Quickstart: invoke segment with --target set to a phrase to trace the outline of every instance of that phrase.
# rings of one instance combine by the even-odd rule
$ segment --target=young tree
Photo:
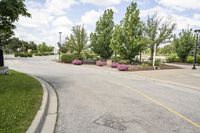
[[[139,53],[142,49],[144,45],[142,36],[143,34],[143,25],[140,19],[139,14],[139,9],[137,8],[137,4],[134,2],[133,1],[129,7],[128,7],[124,18],[120,25],[116,26],[114,31],[112,35],[111,48],[124,59],[126,59],[132,62],[136,55],[139,55]]]
[[[172,33],[175,28],[175,23],[173,23],[170,21],[162,21],[163,19],[158,17],[156,13],[151,16],[148,16],[147,23],[146,21],[145,28],[145,36],[148,43],[149,47],[151,51],[151,59],[153,59],[154,48],[155,46],[158,47],[161,43],[167,39],[173,38],[172,37]]]
[[[105,59],[107,59],[111,57],[113,52],[112,51],[111,47],[110,49],[110,44],[112,36],[113,28],[114,27],[113,16],[114,13],[112,9],[107,9],[104,13],[102,17],[100,17],[100,19],[96,24],[96,29],[94,33],[91,33],[90,38],[91,38],[90,43],[91,41],[91,49],[102,58]]]
[[[183,31],[179,33],[179,37],[177,38],[175,37],[173,42],[175,45],[176,52],[179,58],[182,62],[185,62],[187,58],[187,57],[194,47],[195,43],[195,37],[192,32],[192,29],[188,30],[181,30]]]
[[[81,56],[81,52],[85,49],[87,48],[87,42],[88,42],[86,30],[85,31],[84,26],[78,26],[80,25],[73,27],[72,31],[72,35],[71,33],[70,37],[67,38],[67,43],[69,48],[79,56]]]
[[[18,21],[20,15],[30,17],[30,15],[27,11],[26,7],[24,3],[24,0],[0,0],[0,66],[4,66],[3,55],[3,51],[1,47],[7,44],[9,38],[14,34],[13,30],[15,27],[15,25],[13,23],[16,21]]]

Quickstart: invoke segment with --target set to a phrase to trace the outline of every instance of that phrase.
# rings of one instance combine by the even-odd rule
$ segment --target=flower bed
[[[103,61],[96,61],[96,65],[99,66],[103,66],[107,65],[107,63]]]
[[[117,67],[119,71],[128,71],[128,66],[124,64],[118,64]]]
[[[112,68],[117,68],[118,64],[119,63],[113,62],[111,65]]]
[[[78,60],[76,59],[72,61],[72,64],[77,65],[82,65],[83,63],[83,61],[82,60]]]

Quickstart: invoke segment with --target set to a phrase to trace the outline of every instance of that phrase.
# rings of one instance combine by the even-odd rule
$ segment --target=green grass
[[[0,75],[0,133],[24,133],[30,125],[36,114],[41,104],[42,98],[43,93],[41,84],[38,81],[31,77],[22,73],[17,72],[11,70],[9,75]]]

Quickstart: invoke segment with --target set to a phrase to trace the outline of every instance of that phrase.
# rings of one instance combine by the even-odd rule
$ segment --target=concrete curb
[[[43,94],[42,103],[39,110],[38,111],[34,119],[26,132],[27,133],[53,133],[54,131],[55,126],[57,118],[57,96],[54,90],[48,83],[41,79],[33,76],[31,76],[38,80],[41,84],[43,89]]]

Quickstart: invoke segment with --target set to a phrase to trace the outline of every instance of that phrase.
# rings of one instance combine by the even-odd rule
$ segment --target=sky
[[[15,23],[17,27],[15,30],[15,36],[23,40],[29,41],[33,41],[37,43],[45,42],[49,45],[55,46],[59,40],[59,36],[58,32],[62,32],[62,42],[64,42],[66,36],[70,34],[73,26],[83,24],[87,31],[88,35],[95,30],[95,24],[106,9],[113,9],[114,13],[114,21],[117,25],[123,18],[125,14],[127,6],[129,6],[132,0],[26,0],[25,4],[28,10],[32,14],[32,18],[20,17],[19,21]],[[189,28],[196,29],[200,28],[200,0],[136,0],[138,7],[140,10],[140,15],[141,19],[145,22],[148,15],[156,13],[160,16],[177,24],[176,29],[173,33],[178,33],[183,29],[187,29]]]

